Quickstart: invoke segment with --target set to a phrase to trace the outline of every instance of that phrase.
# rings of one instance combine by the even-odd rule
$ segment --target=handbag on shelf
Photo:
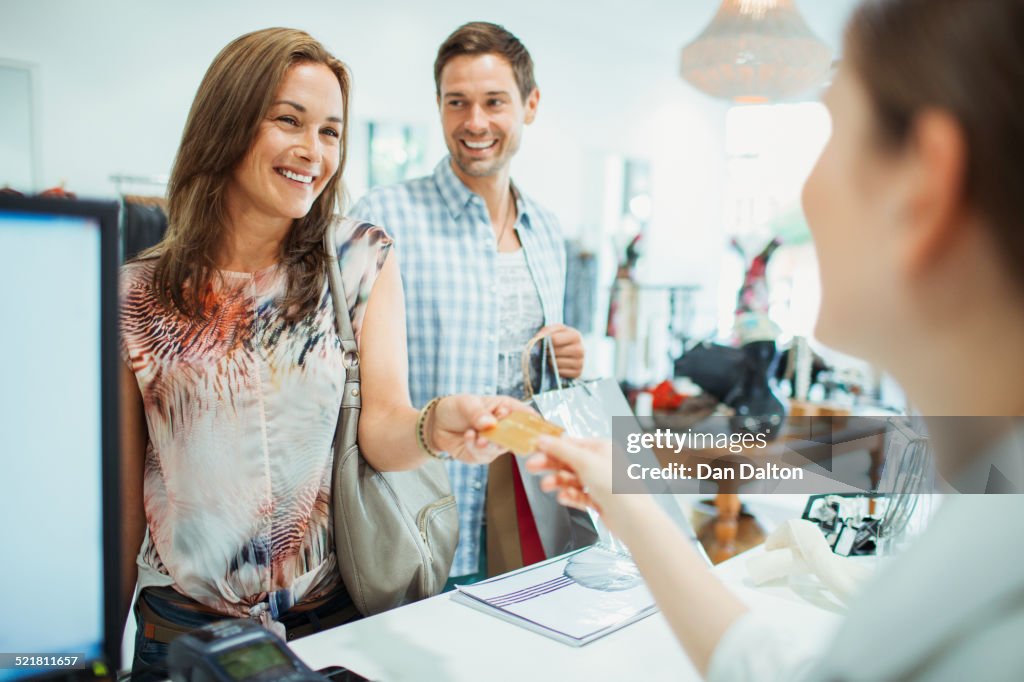
[[[747,357],[741,349],[703,341],[693,346],[674,362],[674,375],[689,378],[698,386],[721,402],[726,402],[730,400],[746,375],[747,365]]]
[[[415,470],[383,473],[374,469],[360,453],[357,441],[359,415],[361,410],[359,352],[349,316],[332,227],[325,238],[329,256],[328,285],[334,306],[337,332],[342,343],[345,385],[335,437],[331,489],[331,501],[336,559],[345,585],[357,609],[364,617],[440,593],[447,579],[458,541],[458,515],[447,472],[441,460],[430,460]]]

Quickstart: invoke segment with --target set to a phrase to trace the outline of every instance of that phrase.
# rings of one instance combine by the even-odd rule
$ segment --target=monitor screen
[[[110,618],[119,619],[117,578],[117,431],[116,204],[0,197],[0,426],[0,542],[5,560],[0,561],[0,585],[4,585],[0,654],[30,657],[0,665],[0,682],[59,671],[52,657],[81,656],[80,665],[102,660],[116,666],[117,635]]]

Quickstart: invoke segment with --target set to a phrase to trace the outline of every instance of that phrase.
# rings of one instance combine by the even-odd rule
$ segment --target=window
[[[802,188],[830,134],[831,122],[826,108],[820,102],[733,107],[726,114],[727,179],[724,224],[727,236],[736,238],[747,256],[744,263],[732,249],[728,250],[719,285],[719,336],[731,338],[737,296],[749,261],[775,236],[784,241],[769,261],[767,276],[770,301],[769,316],[780,328],[779,347],[786,347],[794,335],[810,338],[813,349],[840,373],[847,372],[853,381],[872,391],[879,391],[881,378],[867,363],[814,343],[813,332],[820,301],[820,285],[816,256],[800,200]],[[890,387],[883,398],[891,404],[903,404],[899,390]]]
[[[830,119],[824,105],[808,103],[732,107],[726,114],[727,179],[724,225],[728,236],[735,237],[747,256],[744,264],[733,250],[728,251],[719,286],[719,332],[724,338],[731,335],[736,298],[749,260],[777,235],[784,243],[769,260],[768,281],[771,300],[770,317],[782,328],[782,342],[795,335],[811,336],[820,295],[816,260],[800,202],[802,186],[830,133]]]

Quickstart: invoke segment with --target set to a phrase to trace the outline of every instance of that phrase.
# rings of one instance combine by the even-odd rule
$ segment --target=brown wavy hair
[[[234,171],[248,151],[289,67],[302,63],[324,64],[336,75],[341,91],[343,103],[339,166],[305,217],[295,220],[281,244],[280,263],[287,275],[287,290],[281,306],[287,320],[294,321],[307,316],[318,304],[324,283],[327,254],[322,242],[335,214],[343,206],[344,188],[341,180],[346,160],[350,79],[347,67],[306,32],[284,28],[271,28],[249,33],[232,41],[215,57],[200,85],[190,111],[168,185],[168,231],[163,241],[141,257],[157,257],[153,285],[160,303],[193,320],[205,320],[203,296],[217,270],[214,258],[223,240],[227,218],[224,193]]]

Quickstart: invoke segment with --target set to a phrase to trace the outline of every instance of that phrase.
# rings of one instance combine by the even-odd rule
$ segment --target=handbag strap
[[[343,349],[343,363],[346,373],[345,389],[342,400],[342,408],[358,408],[362,405],[358,385],[360,379],[359,364],[359,352],[350,318],[335,240],[335,230],[333,224],[328,227],[324,240],[328,255],[327,264],[328,275],[327,279],[335,313],[335,326]],[[351,384],[356,385],[350,389]]]
[[[549,334],[542,334],[538,333],[527,342],[521,357],[521,368],[523,373],[525,394],[525,400],[531,400],[535,393],[530,374],[530,356],[535,345],[542,340],[544,341],[543,348],[550,357],[551,366],[554,372],[557,387],[560,391],[564,387],[558,368],[552,341]],[[541,383],[543,383],[544,366],[542,362]]]

